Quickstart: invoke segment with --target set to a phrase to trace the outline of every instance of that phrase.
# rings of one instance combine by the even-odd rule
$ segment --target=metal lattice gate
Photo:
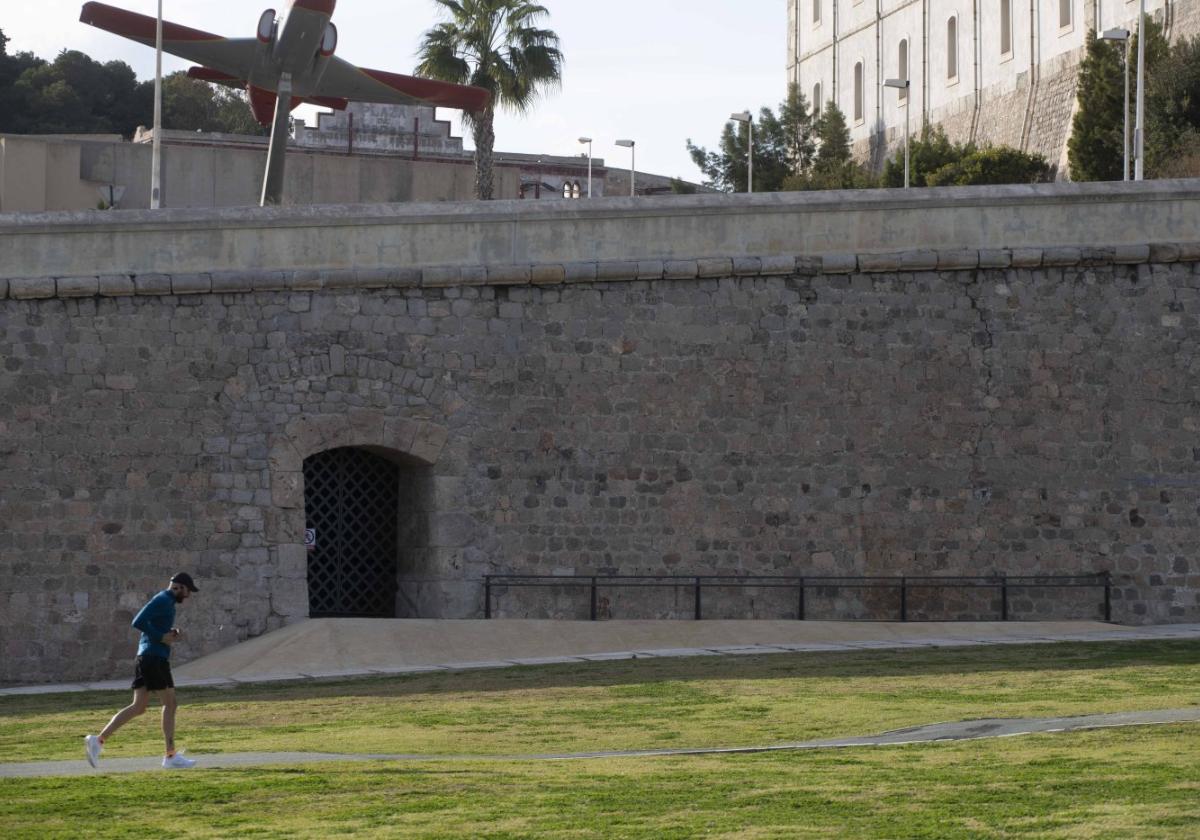
[[[394,617],[397,586],[399,467],[383,458],[354,448],[338,448],[313,455],[304,461],[306,528],[313,532],[313,542],[308,551],[308,579],[311,617]]]

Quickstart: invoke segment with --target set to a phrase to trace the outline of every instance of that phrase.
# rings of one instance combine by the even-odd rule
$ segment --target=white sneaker
[[[163,769],[185,769],[192,768],[197,762],[183,756],[183,750],[170,757],[164,757],[162,764]]]
[[[87,735],[85,738],[85,753],[88,763],[94,768],[98,767],[98,762],[103,746],[98,737],[94,735]]]

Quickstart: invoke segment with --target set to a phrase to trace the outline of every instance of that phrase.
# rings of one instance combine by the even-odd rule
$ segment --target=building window
[[[821,23],[821,0],[813,0],[812,11],[812,23],[815,25]]]
[[[1073,26],[1073,7],[1072,0],[1059,0],[1059,21],[1060,29],[1067,29]]]
[[[958,60],[957,17],[950,17],[947,23],[947,77],[948,81],[953,82],[957,80],[958,72]]]
[[[863,64],[861,61],[855,64],[854,71],[854,119],[855,123],[862,122],[864,118]]]
[[[572,187],[570,182],[563,182],[562,191],[562,195],[564,199],[568,199],[572,198]]]
[[[1013,48],[1012,43],[1012,4],[1011,0],[1000,0],[1000,52],[1002,56],[1011,56]]]
[[[821,84],[819,83],[814,85],[812,93],[812,114],[814,120],[820,117],[822,106],[822,101]]]
[[[899,44],[898,53],[898,62],[897,77],[902,80],[909,80],[909,67],[908,44],[907,39],[902,39]],[[904,103],[908,97],[908,88],[899,89],[899,100]]]

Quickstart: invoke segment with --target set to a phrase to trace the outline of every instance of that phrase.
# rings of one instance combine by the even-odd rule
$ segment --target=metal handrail
[[[806,590],[812,588],[881,588],[898,590],[900,598],[900,621],[908,621],[908,594],[911,589],[944,588],[976,588],[999,589],[1001,593],[1001,620],[1010,621],[1009,593],[1012,588],[1104,588],[1104,620],[1111,623],[1112,577],[1108,571],[1091,574],[1069,575],[1028,575],[942,576],[927,575],[907,576],[681,575],[571,575],[493,574],[484,576],[485,619],[492,618],[492,590],[494,586],[515,587],[587,587],[590,592],[590,620],[598,620],[598,591],[599,587],[614,588],[694,587],[695,596],[694,619],[702,619],[702,589],[736,586],[742,588],[789,588],[798,590],[797,620],[806,620]]]

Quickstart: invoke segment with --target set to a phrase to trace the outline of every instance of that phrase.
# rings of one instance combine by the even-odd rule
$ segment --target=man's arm
[[[170,645],[174,639],[171,626],[171,619],[165,607],[156,597],[146,604],[133,619],[132,626],[136,629],[146,634],[152,642]]]

